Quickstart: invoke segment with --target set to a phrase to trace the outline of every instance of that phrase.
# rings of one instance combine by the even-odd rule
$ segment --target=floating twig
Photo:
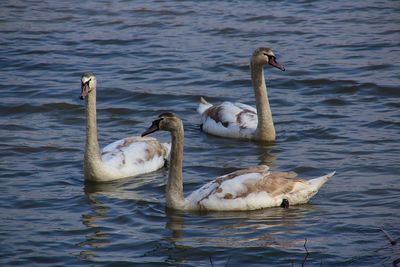
[[[231,258],[231,254],[228,258],[227,263],[226,261],[225,267],[227,267]]]
[[[214,267],[212,259],[210,255],[209,254],[209,259],[212,267]]]
[[[388,232],[383,229],[384,228],[379,228],[385,235],[386,237],[389,241],[392,246],[396,245],[397,244],[397,240],[391,237]],[[396,258],[398,259],[393,260],[392,264],[396,267],[400,267],[400,258]]]
[[[394,239],[388,234],[389,233],[382,228],[378,228],[385,234],[386,237],[389,241],[391,245],[396,245],[397,241],[397,240]]]
[[[306,254],[304,259],[302,263],[302,267],[306,266],[305,265],[306,259],[308,258],[309,254],[308,250],[306,246],[307,240],[307,238],[305,238],[304,247],[306,251]]]

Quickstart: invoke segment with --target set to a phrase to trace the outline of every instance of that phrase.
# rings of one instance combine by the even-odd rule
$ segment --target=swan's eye
[[[269,61],[276,61],[276,57],[274,56],[269,56]]]
[[[158,127],[160,122],[165,118],[160,118],[158,119],[153,121],[152,124],[153,125]]]

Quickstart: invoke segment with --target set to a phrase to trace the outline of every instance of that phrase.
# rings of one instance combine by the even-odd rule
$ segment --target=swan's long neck
[[[87,96],[86,105],[86,140],[84,161],[85,167],[85,176],[88,180],[91,177],[95,177],[95,171],[99,169],[101,164],[101,160],[100,149],[97,136],[96,111],[96,90],[92,90]]]
[[[169,175],[167,184],[166,189],[166,203],[167,207],[175,209],[183,209],[184,204],[183,189],[183,178],[182,174],[183,160],[184,134],[183,126],[181,124],[180,127],[175,129],[171,133],[171,151],[169,169]]]
[[[263,66],[256,64],[252,64],[251,68],[251,72],[253,87],[255,95],[258,118],[258,124],[255,135],[258,140],[265,141],[274,141],[276,136],[269,102],[268,97],[264,74]]]

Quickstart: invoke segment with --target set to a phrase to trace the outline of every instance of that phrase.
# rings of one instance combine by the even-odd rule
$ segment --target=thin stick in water
[[[379,228],[385,235],[386,237],[389,241],[391,245],[395,245],[397,242],[397,240],[393,239],[388,233],[388,232],[381,228]]]
[[[305,265],[306,260],[309,255],[309,254],[308,250],[306,246],[307,240],[307,238],[305,238],[304,247],[306,251],[306,254],[304,259],[302,263],[302,267],[306,266]]]

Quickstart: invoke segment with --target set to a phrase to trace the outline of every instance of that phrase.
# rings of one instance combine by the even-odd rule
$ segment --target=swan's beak
[[[271,57],[271,58],[268,63],[272,66],[279,69],[283,71],[285,71],[285,67],[284,69],[283,65],[279,64],[276,60],[275,57]]]
[[[143,132],[141,136],[143,137],[159,130],[159,125],[160,119],[158,120],[153,121],[151,126],[144,132]]]
[[[86,99],[84,98],[87,97],[90,87],[89,89],[89,84],[87,83],[82,83],[81,88],[81,92],[80,99],[82,100]]]

